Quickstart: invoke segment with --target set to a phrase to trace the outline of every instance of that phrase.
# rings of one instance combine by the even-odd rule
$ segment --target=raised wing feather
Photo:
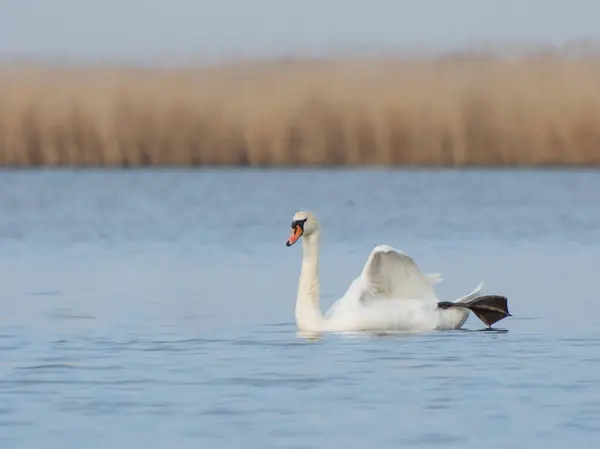
[[[423,275],[412,258],[406,254],[396,249],[386,245],[379,245],[372,250],[361,274],[363,291],[360,300],[367,301],[372,298],[409,299],[430,299],[436,296],[432,285],[441,280],[439,274],[433,274]]]

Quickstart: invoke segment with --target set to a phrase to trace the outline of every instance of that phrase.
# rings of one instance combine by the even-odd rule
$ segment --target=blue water
[[[597,290],[600,255],[600,173],[592,171],[298,171],[126,171],[0,171],[0,448],[323,448],[588,448],[600,437],[600,297]],[[478,332],[484,325],[472,316],[461,331],[405,335],[335,334],[307,337],[296,332],[293,315],[301,248],[284,246],[295,210],[313,209],[323,228],[321,275],[324,309],[357,277],[372,247],[383,242],[409,252],[425,272],[441,272],[445,280],[437,289],[442,299],[455,299],[485,280],[484,292],[507,295],[513,316],[496,325],[506,332]]]

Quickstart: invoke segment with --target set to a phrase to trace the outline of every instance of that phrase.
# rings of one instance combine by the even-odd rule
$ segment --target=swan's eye
[[[296,227],[300,227],[302,230],[307,218],[299,220],[294,220],[291,225],[292,229],[295,229]]]

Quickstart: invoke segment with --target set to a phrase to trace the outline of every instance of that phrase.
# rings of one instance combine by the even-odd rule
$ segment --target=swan
[[[332,305],[324,316],[320,310],[319,258],[320,226],[314,214],[309,211],[299,211],[293,216],[291,234],[285,244],[288,248],[302,238],[302,260],[296,300],[295,317],[298,330],[309,332],[338,331],[407,331],[414,332],[436,330],[449,330],[462,328],[471,311],[489,327],[504,318],[511,315],[508,310],[506,297],[497,295],[479,296],[483,282],[469,294],[453,302],[439,301],[432,287],[442,279],[439,274],[422,274],[412,257],[388,245],[378,245],[371,252],[361,273],[351,284],[345,294]]]

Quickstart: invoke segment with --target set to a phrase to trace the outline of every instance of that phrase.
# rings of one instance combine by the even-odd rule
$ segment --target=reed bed
[[[600,59],[573,59],[550,57],[532,57],[517,59],[457,58],[386,60],[272,61],[231,63],[210,67],[135,68],[102,66],[88,67],[58,67],[22,64],[0,65],[0,166],[110,166],[177,165],[292,166],[307,165],[348,166],[370,165],[491,166],[600,165]]]

